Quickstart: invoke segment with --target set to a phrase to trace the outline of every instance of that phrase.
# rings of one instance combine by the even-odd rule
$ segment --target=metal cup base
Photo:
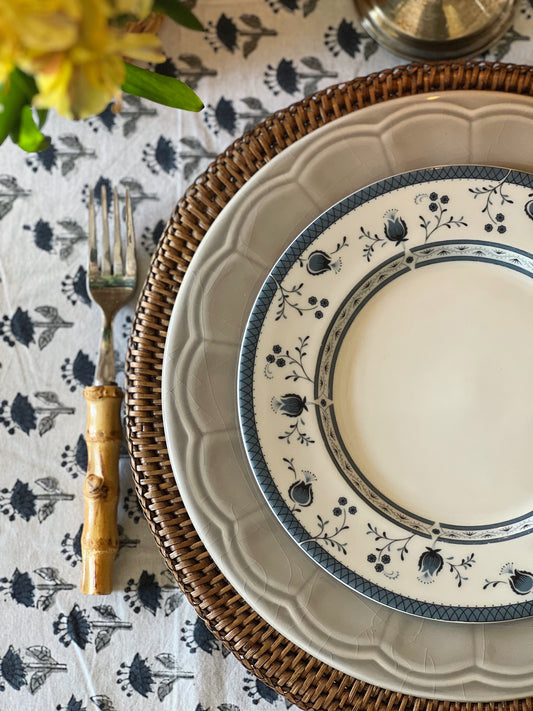
[[[380,45],[397,56],[416,61],[425,60],[434,61],[452,59],[467,59],[490,49],[511,26],[517,0],[493,0],[488,2],[468,0],[354,0],[363,29]]]

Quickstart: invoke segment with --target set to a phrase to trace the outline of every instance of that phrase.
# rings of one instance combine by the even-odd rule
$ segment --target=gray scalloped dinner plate
[[[396,99],[364,109],[337,120],[299,140],[259,171],[233,198],[209,230],[188,269],[171,317],[163,365],[163,411],[167,444],[177,483],[191,520],[216,564],[234,587],[267,622],[308,653],[346,673],[367,682],[409,694],[434,698],[477,701],[511,699],[533,695],[533,618],[490,624],[459,624],[406,615],[359,594],[322,569],[288,534],[266,503],[249,464],[240,431],[237,408],[237,373],[240,348],[249,315],[262,284],[287,246],[327,208],[362,187],[395,174],[441,164],[503,165],[526,172],[533,163],[532,121],[533,105],[530,98],[487,92],[460,91]]]

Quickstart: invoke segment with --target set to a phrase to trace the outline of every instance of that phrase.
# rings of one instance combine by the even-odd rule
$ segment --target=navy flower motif
[[[168,653],[160,653],[154,658],[162,669],[154,673],[146,660],[136,653],[130,666],[122,662],[117,673],[117,683],[127,696],[131,697],[134,691],[146,698],[153,690],[153,686],[158,679],[157,694],[160,702],[172,691],[174,683],[180,679],[191,679],[195,675],[180,669],[174,656]]]
[[[454,228],[467,227],[467,223],[464,221],[463,216],[456,218],[452,216],[446,216],[448,212],[448,206],[450,199],[448,195],[440,195],[436,192],[431,192],[429,195],[424,193],[420,194],[415,197],[415,204],[420,204],[427,200],[430,213],[429,219],[419,214],[420,226],[424,231],[425,235],[424,241],[426,242],[439,230],[446,227],[449,231]],[[478,191],[477,187],[476,189],[469,189],[469,192],[477,192],[474,197],[485,192],[484,190]]]
[[[137,652],[132,661],[131,665],[127,666],[125,663],[121,663],[120,669],[117,673],[118,678],[116,682],[121,684],[121,689],[127,692],[126,696],[131,697],[132,693],[129,689],[133,690],[145,698],[152,692],[152,688],[154,681],[150,667],[148,666],[146,658],[144,660]]]
[[[510,576],[509,583],[514,593],[521,595],[526,595],[532,591],[533,587],[533,573],[523,570],[515,570]]]
[[[526,570],[516,568],[513,563],[507,563],[501,568],[500,575],[507,575],[507,581],[513,592],[518,595],[527,595],[533,591],[533,573]],[[506,582],[502,580],[486,580],[483,589],[487,589],[489,587],[495,587],[500,584],[504,584]]]
[[[88,456],[86,440],[83,435],[79,435],[76,445],[73,447],[67,444],[64,449],[61,455],[61,467],[65,469],[73,478],[77,478],[78,476],[82,476],[86,473],[88,464]]]
[[[209,22],[207,26],[206,38],[209,43],[216,53],[220,48],[224,48],[233,54],[239,47],[239,35],[246,38],[242,47],[243,57],[248,57],[257,47],[260,39],[265,36],[277,36],[277,31],[264,27],[258,15],[248,14],[242,14],[239,19],[245,27],[240,29],[234,21],[223,13],[216,23]]]
[[[337,27],[329,26],[325,36],[325,45],[335,58],[342,52],[353,58],[360,50],[362,38],[361,34],[355,28],[353,22],[342,19]]]
[[[16,651],[11,644],[0,663],[0,677],[6,682],[15,690],[20,690],[26,683],[26,677],[25,668],[21,657],[20,652]],[[1,684],[0,690],[5,690],[5,685]]]
[[[27,483],[17,479],[11,490],[4,488],[0,490],[0,505],[2,513],[9,516],[9,520],[14,520],[17,513],[23,520],[28,521],[37,514],[39,522],[43,522],[50,515],[54,512],[57,502],[65,500],[72,500],[75,495],[63,493],[59,488],[57,480],[51,477],[47,477],[34,481],[45,493],[34,494]]]
[[[87,119],[87,123],[94,133],[98,133],[101,127],[103,128],[111,134],[116,125],[117,121],[117,114],[112,109],[113,104],[111,102],[102,112],[96,116]]]
[[[533,200],[529,200],[524,207],[524,209],[528,217],[533,220]]]
[[[59,640],[66,648],[73,642],[83,650],[91,641],[92,632],[97,631],[94,642],[97,653],[105,648],[110,642],[112,635],[119,629],[132,629],[132,624],[119,619],[111,605],[103,605],[94,607],[94,611],[98,614],[98,619],[90,619],[86,610],[81,610],[76,603],[68,615],[61,613],[53,625],[54,634],[59,636]]]
[[[310,472],[304,472],[304,477],[291,484],[288,491],[289,496],[293,502],[299,506],[305,507],[310,506],[313,502],[313,495],[312,482],[316,480],[316,477]]]
[[[276,14],[282,8],[290,12],[293,12],[298,9],[298,0],[266,0],[268,4]]]
[[[87,231],[75,220],[68,217],[58,221],[58,225],[63,231],[60,233],[56,234],[49,223],[39,219],[32,229],[30,225],[24,225],[25,231],[32,231],[34,243],[36,247],[50,254],[57,251],[61,259],[67,259],[73,252],[75,245],[79,243],[87,240]]]
[[[27,662],[22,656],[20,650],[15,650],[11,644],[6,653],[0,662],[0,691],[4,691],[6,687],[4,682],[17,691],[27,684],[30,693],[35,694],[43,685],[52,673],[60,671],[67,672],[67,666],[58,662],[52,657],[49,649],[44,646],[34,646],[26,648],[25,653],[30,658]],[[27,673],[32,673],[28,681]]]
[[[72,305],[76,305],[78,303],[82,303],[91,308],[92,303],[87,290],[87,272],[83,266],[79,266],[74,275],[66,275],[61,282],[61,291]]]
[[[40,579],[37,584],[33,581],[29,573],[20,571],[16,568],[10,580],[4,577],[0,579],[0,591],[11,597],[15,602],[26,607],[36,607],[44,611],[48,609],[53,603],[56,595],[59,591],[72,590],[75,586],[64,581],[59,575],[57,569],[50,567],[42,567],[33,571]],[[37,600],[35,601],[36,594],[38,594]]]
[[[421,573],[418,579],[422,582],[429,583],[434,581],[436,577],[441,571],[444,565],[444,560],[440,553],[440,549],[426,547],[426,550],[421,555],[418,562],[418,569]]]
[[[147,227],[141,235],[140,242],[142,246],[148,254],[152,254],[157,246],[166,226],[166,222],[164,220],[160,220],[152,227]]]
[[[142,161],[149,169],[153,175],[157,175],[161,171],[171,176],[177,169],[177,164],[176,160],[177,156],[176,150],[171,140],[160,135],[155,146],[149,143],[144,148],[142,154]]]
[[[231,18],[228,17],[223,13],[218,20],[214,28],[214,32],[219,42],[228,50],[233,53],[237,46],[238,28]]]
[[[18,393],[13,400],[9,409],[9,417],[4,416],[4,411],[8,408],[9,404],[7,400],[2,401],[0,408],[0,423],[4,425],[8,430],[8,434],[14,434],[16,427],[28,435],[31,431],[36,429],[36,424],[37,418],[35,409],[29,401],[28,397]]]
[[[64,536],[61,543],[61,553],[73,568],[82,560],[81,539],[83,528],[83,522],[76,533],[72,536],[68,531]]]
[[[385,219],[384,230],[387,240],[393,242],[395,246],[399,246],[403,242],[407,241],[407,236],[408,230],[404,219],[398,215],[398,211],[393,209],[387,212],[384,217]]]
[[[157,611],[161,606],[161,597],[162,599],[161,587],[157,581],[154,574],[150,574],[145,570],[143,570],[137,582],[132,578],[128,581],[125,591],[124,599],[136,613],[140,613],[141,609],[145,609],[155,616]]]
[[[167,582],[160,584],[156,579],[154,574],[151,574],[144,570],[136,582],[133,578],[128,581],[125,591],[124,599],[137,615],[143,609],[145,609],[155,616],[157,612],[162,607],[163,597],[165,617],[169,615],[180,606],[183,599],[183,594],[180,589],[176,584],[169,571],[164,571],[163,575],[167,578]]]
[[[266,109],[260,100],[254,97],[246,97],[240,100],[246,105],[246,110],[237,110],[233,101],[229,100],[222,96],[215,106],[208,104],[204,112],[204,117],[206,124],[211,131],[217,136],[221,129],[232,135],[236,132],[240,122],[245,121],[244,128],[238,129],[246,131],[251,129],[262,119],[268,116],[271,112]]]
[[[36,506],[35,508],[36,497],[29,487],[28,483],[17,480],[14,485],[11,491],[9,501],[13,512],[10,514],[9,519],[14,521],[15,513],[28,522],[36,513]],[[8,493],[8,489],[2,489],[2,495]],[[10,509],[4,509],[3,513],[8,513]]]
[[[205,119],[208,126],[217,134],[220,128],[232,135],[236,129],[237,115],[232,101],[225,99],[222,95],[215,107],[208,105],[206,110]]]
[[[290,393],[281,396],[278,398],[272,398],[271,405],[274,411],[291,418],[296,418],[301,416],[303,412],[308,410],[306,396],[303,397],[297,394]]]
[[[307,260],[306,267],[309,274],[314,275],[318,275],[330,271],[338,272],[341,265],[341,259],[333,260],[331,256],[322,250],[316,250],[310,254]]]
[[[317,90],[319,81],[325,78],[335,78],[339,75],[335,72],[326,70],[321,61],[316,57],[311,56],[305,57],[300,60],[306,69],[299,71],[295,66],[293,60],[289,60],[282,58],[275,68],[272,64],[268,64],[264,76],[264,83],[272,92],[276,97],[282,91],[292,95],[300,90],[300,84],[301,80],[306,80],[301,90],[305,96],[313,93]]]
[[[129,518],[136,524],[141,520],[142,516],[142,510],[138,499],[133,488],[128,488],[123,500],[123,508]]]
[[[78,386],[86,387],[92,385],[94,379],[95,369],[95,365],[88,355],[79,350],[72,362],[70,358],[66,358],[61,366],[61,377],[70,387],[71,392],[75,392]]]
[[[0,592],[8,592],[12,599],[25,607],[34,607],[35,586],[29,574],[25,572],[21,572],[16,568],[10,580],[6,578],[0,578]]]
[[[280,698],[276,691],[275,691],[257,678],[251,677],[245,677],[244,680],[243,690],[252,701],[252,705],[257,705],[262,701],[266,702],[270,704],[275,704]]]
[[[24,230],[29,231],[33,231],[33,240],[36,247],[46,252],[51,253],[53,250],[53,242],[54,236],[52,228],[50,224],[40,218],[35,224],[32,230],[31,226],[26,223],[23,227]]]
[[[0,335],[6,344],[13,347],[16,341],[26,347],[35,342],[34,336],[37,329],[43,329],[38,339],[39,350],[41,350],[48,345],[59,328],[63,328],[72,327],[73,323],[65,321],[60,317],[56,308],[49,306],[38,306],[35,310],[45,320],[41,321],[33,321],[28,312],[18,307],[11,318],[5,314],[0,322]]]
[[[44,150],[31,155],[26,160],[26,164],[31,168],[34,173],[42,166],[47,172],[52,172],[53,168],[57,166],[57,150],[54,144],[51,142],[49,146]]]
[[[186,646],[192,654],[196,653],[198,649],[210,655],[222,648],[222,653],[227,656],[226,648],[222,647],[212,633],[207,627],[202,619],[197,617],[194,622],[186,619],[185,626],[181,630],[181,641],[185,642]]]
[[[0,423],[6,427],[11,436],[19,429],[27,435],[37,428],[37,418],[39,418],[38,430],[41,437],[55,426],[55,418],[61,414],[73,414],[76,409],[64,406],[53,392],[42,391],[35,393],[35,397],[42,403],[34,407],[27,397],[18,392],[10,406],[7,400],[0,402]],[[5,413],[9,407],[9,414]]]
[[[54,635],[59,635],[59,641],[67,648],[73,641],[79,648],[84,649],[89,642],[91,630],[91,627],[87,619],[85,611],[80,609],[76,603],[68,615],[61,613],[58,618],[53,624],[53,629]]]
[[[27,346],[34,341],[34,327],[28,312],[20,308],[17,308],[10,321],[10,326],[11,332],[14,338],[23,345]],[[3,335],[2,323],[0,325],[0,335]],[[6,315],[4,317],[4,323],[8,320]]]
[[[56,711],[87,711],[86,707],[84,707],[81,700],[77,700],[72,694],[69,700],[67,706],[64,707],[60,705],[56,706]]]
[[[288,495],[295,505],[292,510],[295,512],[301,510],[297,507],[305,507],[310,506],[313,502],[313,492],[312,483],[316,480],[316,476],[311,472],[303,469],[299,476],[294,465],[294,459],[282,458],[289,470],[293,473],[295,480],[290,486],[288,490]]]

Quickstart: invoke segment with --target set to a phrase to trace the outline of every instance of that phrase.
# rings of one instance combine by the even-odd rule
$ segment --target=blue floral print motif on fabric
[[[337,77],[338,73],[326,69],[317,57],[303,57],[300,61],[304,68],[299,70],[295,65],[293,60],[281,59],[277,66],[268,65],[264,75],[264,83],[272,92],[274,96],[278,96],[282,91],[291,95],[295,94],[301,90],[306,95],[314,92],[317,90],[319,82],[324,79],[333,79]],[[304,81],[302,88],[301,86],[302,80]]]
[[[157,694],[160,701],[172,692],[174,684],[179,680],[193,678],[193,673],[181,670],[174,656],[169,653],[160,653],[155,658],[157,670],[153,670],[147,662],[147,658],[142,658],[137,652],[129,666],[123,662],[117,672],[117,682],[128,698],[132,696],[133,691],[146,698],[153,692],[153,686],[157,683]]]
[[[183,594],[173,579],[169,571],[165,571],[161,574],[164,580],[161,584],[153,573],[143,570],[138,580],[129,579],[124,591],[124,599],[135,613],[139,614],[144,608],[154,616],[160,609],[164,610],[165,617],[173,613],[181,604],[183,600]]]
[[[0,423],[6,427],[10,435],[14,435],[18,429],[28,436],[33,430],[37,429],[41,437],[54,427],[58,416],[62,414],[74,415],[75,408],[64,406],[55,392],[42,391],[33,394],[38,402],[35,406],[30,402],[28,396],[17,393],[10,405],[6,399],[0,403]]]
[[[56,308],[51,306],[39,306],[34,309],[42,320],[30,318],[29,312],[18,307],[11,318],[5,314],[0,322],[0,338],[10,346],[15,347],[15,341],[26,347],[35,342],[35,337],[40,329],[37,341],[40,350],[44,349],[52,340],[59,328],[71,328],[74,324],[61,318]]]
[[[128,630],[132,629],[132,623],[120,620],[113,607],[109,605],[102,605],[92,608],[97,614],[97,618],[91,618],[88,612],[75,604],[68,615],[61,613],[53,624],[53,631],[63,646],[68,647],[72,643],[84,650],[92,641],[93,634],[95,648],[97,653],[109,645],[112,636],[119,630]]]
[[[0,691],[6,691],[6,683],[17,692],[27,685],[31,694],[35,694],[40,689],[53,672],[67,672],[67,665],[58,662],[53,658],[49,649],[44,646],[35,646],[27,647],[24,652],[15,649],[11,644],[7,651],[0,661]]]
[[[223,13],[216,23],[210,22],[207,24],[206,39],[215,52],[223,48],[233,53],[240,48],[239,43],[240,37],[245,38],[242,47],[242,53],[244,58],[248,57],[257,47],[261,38],[267,36],[277,36],[277,31],[264,26],[261,20],[257,15],[249,14],[244,14],[239,17],[239,21],[242,25],[237,25],[235,21]]]
[[[157,175],[161,171],[169,175],[175,174],[177,167],[177,153],[172,141],[160,135],[155,145],[148,143],[143,150],[142,157],[142,161],[149,169],[153,175]]]
[[[0,502],[1,512],[9,517],[10,522],[15,520],[16,514],[26,522],[37,515],[39,522],[42,522],[54,513],[56,504],[60,501],[69,501],[74,499],[74,494],[65,493],[60,490],[58,481],[54,478],[48,477],[35,480],[35,484],[42,490],[35,494],[28,484],[18,479],[10,490],[5,487],[0,490]]]
[[[61,376],[68,386],[71,392],[75,392],[79,386],[86,387],[93,384],[96,367],[94,363],[87,354],[80,350],[76,355],[74,359],[66,358],[61,366]]]
[[[67,444],[64,449],[61,455],[61,467],[65,469],[74,479],[80,476],[84,476],[87,470],[88,462],[88,457],[87,446],[85,438],[83,435],[79,435],[74,448]]]
[[[57,592],[75,589],[75,585],[68,583],[61,578],[57,570],[51,567],[42,567],[33,572],[39,577],[35,582],[29,573],[15,569],[10,579],[4,577],[0,579],[0,591],[9,596],[15,602],[25,607],[35,607],[44,611],[48,609],[53,605]]]

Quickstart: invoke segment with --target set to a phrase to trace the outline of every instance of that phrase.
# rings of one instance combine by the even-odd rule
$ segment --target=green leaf
[[[148,99],[157,103],[176,108],[197,112],[203,108],[203,103],[193,90],[178,79],[158,74],[152,71],[138,67],[125,61],[126,75],[122,88],[125,92]]]
[[[203,31],[204,27],[201,23],[185,4],[179,0],[155,0],[153,7],[153,11],[159,12],[166,15],[179,24],[193,30]]]
[[[50,144],[50,139],[43,134],[35,122],[32,109],[30,105],[24,105],[20,115],[20,121],[18,127],[10,134],[14,142],[18,144],[22,149],[28,152],[34,152],[46,149]]]
[[[39,129],[43,127],[46,121],[48,114],[48,109],[37,109],[38,125]]]
[[[4,85],[0,89],[0,144],[10,135],[18,131],[23,107],[30,104],[33,97],[37,92],[37,88],[33,79],[16,68],[11,73]]]

